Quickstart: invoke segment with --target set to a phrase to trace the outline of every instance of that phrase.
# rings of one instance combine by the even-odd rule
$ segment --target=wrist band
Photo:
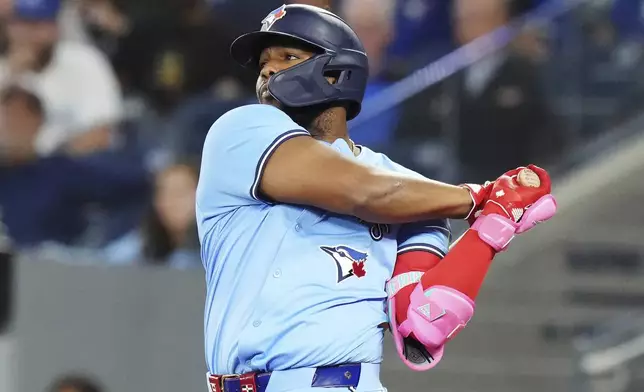
[[[507,218],[497,214],[492,214],[488,215],[481,215],[470,228],[477,231],[480,238],[498,252],[505,250],[515,235],[517,229],[516,224]]]

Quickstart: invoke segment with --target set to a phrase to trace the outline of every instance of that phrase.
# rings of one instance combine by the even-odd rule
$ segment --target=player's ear
[[[324,73],[325,80],[326,79],[331,85],[336,84],[338,80],[340,77],[340,71],[328,71]]]

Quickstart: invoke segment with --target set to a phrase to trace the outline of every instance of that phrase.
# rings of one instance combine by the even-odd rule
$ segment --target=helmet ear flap
[[[332,78],[333,82],[330,84],[340,91],[346,86],[350,86],[354,71],[350,69],[346,69],[344,70],[328,70],[324,72],[325,79]],[[345,108],[347,112],[347,121],[355,118],[361,109],[361,103],[355,100],[348,100],[338,99],[336,106],[341,106]]]
[[[356,51],[343,49],[336,53],[327,66],[327,70],[331,71],[336,70],[340,72],[335,84],[336,88],[342,91],[343,101],[346,102],[348,120],[355,118],[361,109],[361,103],[363,99],[368,82],[369,74],[369,69],[367,56],[363,53],[357,53]]]
[[[324,54],[315,56],[303,62],[279,72],[272,76],[269,81],[268,86],[269,92],[280,102],[286,106],[291,107],[302,107],[315,105],[332,101],[337,99],[338,91],[335,85],[328,82],[325,76],[325,69],[333,55],[326,53]]]
[[[347,119],[350,120],[357,116],[361,108],[361,104],[367,84],[368,72],[364,71],[360,64],[343,63],[337,60],[337,53],[324,53],[313,57],[294,66],[279,72],[272,76],[268,83],[268,89],[273,97],[287,107],[297,108],[335,102],[347,107]],[[331,77],[335,79],[331,84],[326,77]]]

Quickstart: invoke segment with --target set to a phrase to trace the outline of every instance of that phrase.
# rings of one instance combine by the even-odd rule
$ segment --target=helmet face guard
[[[319,50],[320,53],[301,63],[277,73],[271,77],[268,83],[268,90],[280,103],[287,107],[300,108],[320,104],[335,103],[346,104],[348,111],[348,120],[353,119],[360,111],[368,79],[368,60],[361,43],[357,36],[346,23],[332,13],[316,7],[300,5],[287,5],[273,11],[263,22],[262,30],[243,35],[231,44],[231,54],[236,61],[246,68],[258,68],[259,54],[277,38],[290,38]],[[327,79],[328,75],[334,77],[335,81],[331,84]]]

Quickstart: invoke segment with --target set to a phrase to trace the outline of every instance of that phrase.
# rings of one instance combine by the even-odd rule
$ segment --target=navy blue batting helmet
[[[234,59],[243,66],[258,68],[258,62],[261,53],[275,37],[288,37],[319,49],[317,54],[305,61],[273,75],[268,81],[268,89],[272,96],[285,106],[297,108],[336,102],[347,104],[349,121],[359,114],[368,79],[368,60],[363,46],[356,34],[347,23],[331,12],[313,6],[292,4],[283,6],[270,13],[262,22],[261,30],[242,35],[231,44],[231,53]],[[329,83],[324,77],[330,75],[338,78],[334,84]]]

